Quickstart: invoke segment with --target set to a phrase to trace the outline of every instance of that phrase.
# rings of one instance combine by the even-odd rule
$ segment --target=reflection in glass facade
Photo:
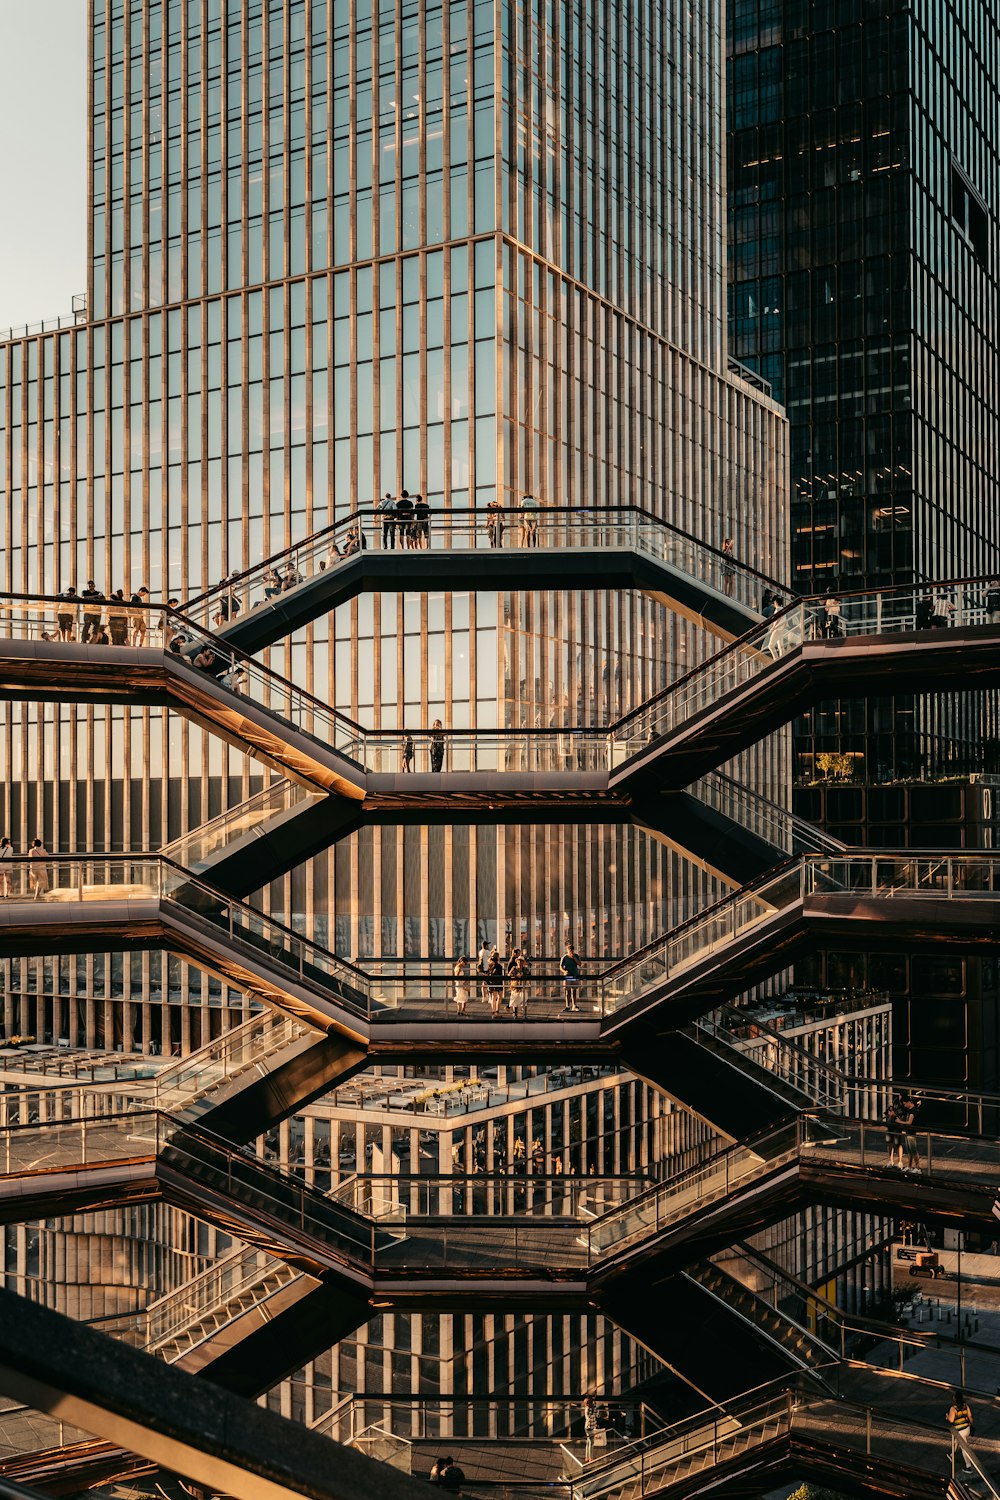
[[[405,483],[437,508],[512,501],[529,489],[549,504],[639,501],[715,544],[733,534],[738,555],[775,574],[783,572],[784,422],[772,401],[727,370],[723,303],[721,45],[711,15],[670,4],[521,9],[484,3],[349,4],[106,0],[91,11],[91,321],[76,330],[9,343],[0,357],[6,587],[53,590],[88,579],[182,598]],[[653,692],[708,649],[700,633],[638,596],[443,595],[364,597],[269,653],[274,667],[367,724],[466,727],[602,722]],[[270,905],[353,956],[449,951],[514,927],[625,952],[710,893],[704,879],[631,831],[517,833],[461,828],[359,835],[270,891]],[[260,785],[260,770],[193,726],[141,710],[8,707],[10,829],[26,839],[42,824],[53,849],[144,847],[172,838]],[[73,965],[89,991],[106,976],[181,996],[190,976],[153,956]],[[579,863],[578,877],[541,880],[524,900],[528,839],[543,838],[546,864]],[[758,786],[779,789],[781,748],[746,757]],[[164,1014],[151,1033],[186,1041],[187,1024]],[[141,792],[121,772],[141,764],[150,776]],[[60,779],[60,791],[27,773],[38,764]],[[144,1039],[151,1024],[133,1015],[124,1034]],[[196,975],[194,993],[216,992]]]
[[[996,457],[1000,445],[998,311],[1000,192],[1000,37],[996,7],[981,0],[821,0],[728,0],[730,327],[734,355],[766,377],[788,410],[791,444],[793,585],[803,593],[984,574],[1000,566],[1000,501]],[[803,729],[795,773],[811,776],[816,752],[846,749],[872,779],[953,765],[981,766],[981,737],[962,726],[957,747],[947,722],[920,708],[841,704],[819,709]]]
[[[790,422],[792,582],[804,593],[989,573],[1000,568],[1000,407],[1000,239],[1000,28],[996,7],[982,0],[728,0],[730,315],[733,354],[768,378]],[[964,697],[822,704],[795,726],[793,773],[810,787],[796,793],[796,810],[853,844],[970,847],[994,842],[989,815],[964,813],[979,795],[975,787],[907,787],[913,779],[996,768],[996,702]],[[969,958],[916,966],[905,953],[870,959],[833,952],[799,966],[797,979],[841,987],[874,983],[894,996],[896,1077],[996,1086],[997,965]],[[856,785],[825,786],[824,754],[846,755]]]
[[[531,0],[90,0],[90,254],[87,320],[76,328],[0,344],[0,587],[51,592],[88,582],[185,598],[393,490],[422,491],[434,510],[513,503],[528,490],[548,505],[639,503],[716,546],[732,535],[737,556],[778,577],[786,572],[787,453],[784,415],[772,398],[728,367],[725,307],[723,44],[719,11],[674,0]],[[638,594],[440,594],[362,597],[266,653],[275,669],[373,728],[601,723],[639,702],[712,650],[702,633]],[[716,894],[712,880],[634,830],[456,826],[363,831],[259,894],[260,904],[349,957],[448,956],[511,933],[544,955],[572,936],[586,956],[625,954]],[[1,818],[19,848],[38,832],[53,851],[155,848],[259,789],[262,769],[195,726],[154,710],[3,704]],[[252,999],[158,952],[6,963],[5,1024],[85,1045],[187,1051],[245,1018]],[[780,796],[789,768],[781,734],[737,768],[760,789]]]

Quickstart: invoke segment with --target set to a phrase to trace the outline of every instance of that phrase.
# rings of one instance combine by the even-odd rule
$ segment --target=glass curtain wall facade
[[[998,291],[1000,287],[1000,35],[996,6],[972,0],[728,0],[730,311],[734,355],[765,376],[789,412],[792,480],[791,515],[793,584],[804,593],[990,573],[1000,568]],[[808,787],[796,793],[796,810],[853,843],[940,846],[944,841],[977,844],[979,833],[958,825],[961,787],[908,789],[906,782],[997,768],[996,702],[964,698],[826,703],[795,725],[793,774]],[[803,971],[837,985],[864,972],[893,991],[897,1076],[996,1085],[996,965],[974,959],[915,967],[903,953],[870,960],[831,953],[814,957]],[[853,787],[825,787],[826,755],[851,773]]]
[[[1000,566],[1000,502],[995,455],[1000,441],[998,315],[1000,174],[1000,33],[995,6],[975,0],[728,0],[730,323],[734,355],[769,379],[790,418],[793,584],[801,593],[986,574]],[[813,775],[817,753],[839,750],[860,758],[868,779],[981,767],[983,730],[995,734],[993,718],[886,703],[870,707],[840,703],[823,706],[796,732],[796,775]]]
[[[729,371],[725,314],[723,35],[721,6],[664,0],[599,0],[90,0],[89,314],[82,326],[0,344],[0,575],[3,589],[55,592],[71,584],[183,598],[403,486],[425,494],[434,510],[513,503],[528,490],[548,505],[640,504],[716,546],[731,535],[737,556],[778,577],[786,575],[787,444],[783,412],[763,389]],[[714,650],[699,631],[638,594],[441,594],[363,596],[266,653],[276,670],[370,727],[599,724],[639,702]],[[719,893],[713,880],[634,830],[455,826],[360,832],[257,895],[260,905],[350,957],[447,956],[524,932],[533,953],[553,953],[571,935],[588,955],[624,955]],[[261,768],[197,727],[157,710],[3,704],[1,818],[18,849],[40,834],[53,852],[155,848],[262,786]],[[78,1044],[183,1053],[247,1017],[250,998],[159,952],[5,963],[6,1025],[24,1031],[31,1016]],[[780,799],[788,777],[787,739],[780,734],[742,759],[736,773]]]
[[[87,580],[181,598],[404,483],[441,508],[512,500],[528,488],[552,504],[637,501],[715,543],[732,534],[738,555],[775,574],[784,571],[785,423],[771,399],[728,372],[725,348],[720,16],[714,7],[451,3],[327,4],[322,0],[111,0],[91,6],[91,321],[54,337],[10,341],[0,356],[5,586],[52,591]],[[708,651],[704,638],[637,595],[433,595],[361,597],[268,653],[275,668],[374,728],[442,721],[450,728],[598,722],[634,704]],[[361,833],[264,893],[271,908],[353,957],[454,951],[517,928],[557,947],[569,932],[611,954],[646,940],[713,893],[709,881],[633,832],[455,828]],[[53,850],[144,848],[172,838],[260,786],[259,769],[195,727],[154,711],[7,706],[6,824],[18,841],[42,831]],[[220,1004],[217,987],[173,961],[140,956],[18,966],[7,987],[99,995],[110,982],[131,1008],[106,1012],[92,1040],[194,1043],[184,1003]],[[787,769],[781,739],[745,758],[756,785],[779,794]]]

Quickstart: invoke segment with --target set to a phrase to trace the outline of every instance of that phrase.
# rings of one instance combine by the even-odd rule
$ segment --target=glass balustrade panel
[[[589,1231],[590,1255],[593,1262],[673,1223],[692,1211],[746,1183],[796,1152],[800,1129],[798,1120],[792,1119],[749,1144],[728,1148],[607,1214],[591,1225]]]
[[[155,1112],[136,1112],[123,1115],[93,1117],[70,1121],[53,1121],[45,1125],[8,1127],[0,1133],[0,1175],[41,1173],[129,1159],[154,1156],[157,1148],[157,1117]]]
[[[245,836],[262,830],[270,820],[287,812],[292,808],[314,803],[316,799],[304,788],[288,780],[280,780],[265,788],[237,806],[226,811],[197,828],[164,846],[161,852],[175,863],[198,874],[218,851],[230,848]]]
[[[288,682],[252,658],[224,645],[213,635],[173,608],[111,600],[86,601],[48,596],[0,595],[0,638],[49,642],[57,655],[60,645],[84,645],[99,650],[106,646],[157,649],[177,657],[226,689],[231,698],[240,698],[275,715],[338,753],[347,754],[358,744],[359,726],[295,685]]]
[[[797,864],[769,879],[737,892],[700,917],[695,917],[640,954],[630,964],[615,966],[602,980],[604,1010],[611,1012],[641,997],[643,991],[666,980],[705,959],[800,900],[802,888],[801,866]]]
[[[252,1018],[211,1044],[161,1072],[156,1079],[154,1093],[158,1107],[168,1110],[188,1102],[251,1069],[255,1070],[309,1034],[308,1030],[289,1017],[269,1012]]]
[[[184,612],[204,629],[222,630],[255,611],[275,606],[288,607],[322,575],[343,571],[364,552],[507,550],[637,549],[697,580],[703,587],[759,613],[769,583],[773,591],[777,585],[735,558],[627,505],[602,509],[551,508],[540,505],[494,512],[453,510],[413,520],[375,511],[348,516],[189,602]]]
[[[651,741],[674,732],[684,723],[757,678],[804,643],[928,631],[943,628],[975,628],[991,624],[985,605],[986,582],[979,579],[949,583],[823,597],[791,602],[771,618],[687,676],[636,713],[628,716],[613,728],[616,764],[641,750]]]

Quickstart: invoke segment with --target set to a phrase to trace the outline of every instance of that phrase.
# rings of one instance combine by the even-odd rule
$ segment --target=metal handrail
[[[813,845],[804,851],[833,855],[848,852],[848,846],[817,826],[810,823],[758,791],[716,770],[696,782],[691,789],[697,796],[704,785],[710,796],[713,785],[719,789],[719,801],[724,803],[726,799],[747,805],[756,811],[762,812],[773,823],[785,823],[793,835],[798,837],[801,843]]]
[[[996,575],[987,574],[963,578],[842,592],[834,590],[794,597],[761,624],[756,624],[735,641],[725,645],[638,706],[611,723],[609,733],[615,737],[697,679],[709,675],[726,660],[735,661],[756,648],[755,642],[766,640],[776,633],[780,635],[783,624],[801,612],[803,619],[821,615],[825,599],[834,598],[842,605],[866,599],[877,601],[879,612],[883,601],[891,602],[947,590],[984,589],[994,582]],[[842,627],[849,622],[841,616]]]
[[[732,568],[768,587],[779,587],[786,593],[788,588],[760,570],[727,554],[711,543],[702,540],[655,513],[637,505],[561,506],[544,504],[530,514],[538,520],[566,518],[582,524],[607,518],[612,524],[622,519],[634,518],[644,524],[653,525],[714,555],[721,565]],[[340,532],[346,532],[369,523],[378,529],[383,523],[382,514],[372,510],[354,511],[275,553],[185,601],[185,609],[206,604],[239,588],[262,572],[297,560],[300,554],[321,546]],[[490,514],[485,506],[431,510],[431,521],[469,521],[481,525]],[[501,512],[505,520],[524,516],[524,508],[516,502]]]
[[[780,1047],[801,1057],[804,1066],[833,1080],[846,1092],[869,1091],[913,1096],[920,1100],[972,1108],[977,1111],[981,1124],[984,1112],[990,1109],[1000,1111],[1000,1092],[949,1089],[933,1084],[927,1085],[911,1082],[902,1083],[891,1079],[872,1079],[846,1073],[834,1064],[815,1055],[799,1040],[735,1006],[724,1004],[718,1009],[744,1025],[752,1025]],[[695,1025],[702,1026],[704,1019]]]
[[[861,1314],[847,1313],[823,1294],[780,1267],[763,1252],[742,1241],[737,1241],[732,1247],[742,1259],[756,1265],[776,1283],[781,1282],[805,1301],[816,1305],[824,1318],[844,1331],[868,1334],[886,1343],[906,1342],[928,1348],[942,1345],[958,1354],[966,1352],[1000,1360],[1000,1347],[968,1339],[954,1340],[944,1333],[933,1333],[906,1325],[896,1325]],[[969,1384],[963,1372],[961,1387],[986,1399],[996,1399],[997,1389],[981,1392]],[[922,1380],[948,1388],[954,1388],[954,1381],[938,1381],[929,1376],[919,1376]],[[839,1357],[850,1362],[869,1364],[866,1360],[854,1360],[845,1354],[842,1344]],[[743,1288],[744,1284],[721,1266],[716,1267]],[[760,1294],[746,1287],[759,1300],[770,1306]],[[835,1355],[839,1351],[827,1345]]]
[[[300,701],[308,712],[321,721],[328,720],[347,731],[356,739],[365,735],[363,727],[346,715],[313,695],[273,669],[192,619],[179,608],[165,603],[121,601],[105,599],[91,602],[78,595],[70,599],[60,594],[1,591],[0,596],[0,623],[13,604],[29,605],[54,615],[110,615],[143,617],[147,621],[146,640],[150,645],[157,641],[157,633],[152,627],[154,619],[165,621],[174,637],[185,641],[184,651],[165,653],[190,666],[189,653],[198,645],[213,649],[220,662],[227,661],[250,676],[258,677],[268,686]],[[142,649],[141,645],[131,646],[127,641],[106,649]],[[213,675],[209,680],[218,681]]]
[[[784,861],[623,959],[615,960],[584,980],[596,996],[599,1015],[609,1015],[709,958],[725,952],[731,943],[817,894],[863,895],[873,899],[893,899],[901,892],[917,898],[926,895],[951,901],[1000,894],[1000,852],[963,851],[954,855],[914,857],[912,851],[856,850],[837,856],[803,855]],[[102,870],[105,885],[110,870],[148,870],[153,878],[147,894],[173,901],[178,909],[228,932],[233,943],[248,944],[271,961],[290,968],[300,982],[319,983],[325,1000],[334,999],[359,1016],[374,1018],[393,1003],[385,987],[404,981],[386,973],[383,961],[361,965],[345,959],[237,898],[221,893],[161,853],[147,856],[87,856],[45,854],[42,865],[77,871],[78,900],[84,901],[86,870]],[[456,977],[449,960],[421,960],[429,983],[447,987]],[[10,872],[39,868],[31,857],[18,855],[6,862]],[[535,973],[527,983],[557,983],[555,976]],[[683,946],[701,927],[705,935],[699,946]],[[270,934],[271,941],[262,945],[251,941],[253,933]],[[639,977],[633,988],[622,982],[631,974]],[[477,983],[480,976],[469,972],[468,982]],[[327,988],[330,981],[340,982],[340,990]],[[418,961],[397,961],[412,969]],[[980,871],[980,884],[969,877]],[[441,1003],[450,1004],[450,990]]]

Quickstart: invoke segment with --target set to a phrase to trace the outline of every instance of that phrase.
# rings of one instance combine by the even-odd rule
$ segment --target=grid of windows
[[[713,4],[645,0],[91,0],[90,240],[89,323],[77,330],[0,345],[0,574],[4,588],[53,591],[86,581],[184,598],[389,491],[420,490],[435,509],[511,501],[529,488],[547,504],[638,502],[712,543],[733,535],[738,556],[779,577],[785,573],[786,444],[784,415],[766,394],[728,372],[725,343],[720,13]],[[428,594],[360,598],[269,652],[274,667],[373,727],[601,722],[662,686],[711,649],[699,632],[638,597]],[[717,893],[712,880],[633,829],[469,828],[366,830],[259,894],[262,905],[348,956],[446,955],[510,932],[550,951],[571,935],[594,956],[627,952]],[[4,705],[0,816],[19,847],[39,831],[56,851],[154,847],[258,789],[260,769],[199,729],[158,711]],[[245,1016],[248,999],[157,953],[20,961],[6,965],[6,1019],[89,1044],[187,1052]],[[784,735],[740,763],[753,785],[780,796],[788,766]]]
[[[1000,27],[995,8],[979,0],[774,5],[773,0],[729,0],[729,152],[730,330],[735,356],[764,374],[787,407],[790,422],[793,581],[804,593],[986,573],[1000,566],[1000,493],[994,456],[1000,443],[997,233],[1000,226]],[[941,716],[919,702],[894,717],[888,705],[839,704],[826,706],[802,726],[797,771],[808,776],[818,752],[845,750],[873,777],[936,770]],[[968,713],[946,712],[956,769],[969,763],[990,736],[988,705],[967,704]]]
[[[86,328],[0,349],[6,584],[51,591],[85,579],[183,597],[392,488],[420,488],[435,506],[463,506],[531,489],[552,504],[635,499],[715,542],[732,533],[739,556],[782,573],[785,427],[773,402],[727,374],[720,339],[718,40],[710,13],[648,0],[623,8],[548,4],[522,11],[473,2],[328,5],[322,0],[94,0],[92,20],[92,320]],[[277,668],[376,728],[442,719],[453,728],[603,720],[657,689],[707,649],[699,633],[641,598],[427,595],[360,599],[270,653]],[[526,847],[540,834],[458,829],[359,836],[264,893],[274,910],[334,938],[347,954],[445,951],[467,931],[575,931],[604,948],[642,940],[710,894],[710,884],[632,831],[597,831],[589,851],[575,833],[548,829],[540,851],[579,874],[526,883]],[[9,707],[8,828],[22,840],[41,826],[54,849],[139,847],[169,838],[257,785],[252,766],[198,729],[154,711]],[[154,956],[64,963],[61,989],[111,976],[180,999],[183,973]],[[552,237],[535,209],[510,226],[492,208],[551,199],[564,181],[573,229]],[[785,766],[780,744],[747,758],[757,785],[778,792]],[[690,55],[695,108],[688,136],[678,125],[686,94],[670,50]],[[440,878],[422,885],[416,850],[440,850]],[[118,768],[143,764],[146,786],[127,790]],[[62,787],[23,776],[36,763],[59,771]],[[218,1004],[215,984],[193,975],[190,991]],[[601,184],[601,215],[582,214],[589,191]],[[496,70],[502,73],[503,120],[494,111]],[[23,964],[47,984],[55,967]],[[304,254],[293,219],[305,211]],[[637,117],[643,151],[624,124]]]
[[[780,29],[768,3],[734,0],[730,8],[731,260],[730,318],[737,356],[765,374],[788,403],[796,522],[792,558],[803,588],[984,569],[996,562],[994,466],[988,462],[998,437],[991,391],[997,379],[996,271],[988,253],[997,231],[1000,149],[994,129],[999,48],[996,17],[986,5],[876,6],[831,16],[821,7],[792,7]]]

